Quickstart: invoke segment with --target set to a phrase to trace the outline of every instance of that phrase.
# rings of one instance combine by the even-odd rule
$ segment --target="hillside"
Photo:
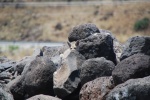
[[[136,21],[141,19],[144,18],[150,18],[150,2],[139,2],[141,3],[121,4],[108,4],[96,6],[92,5],[84,6],[33,6],[21,6],[23,7],[18,6],[12,7],[14,6],[8,6],[0,7],[0,40],[15,41],[57,41],[61,42],[62,41],[66,41],[68,34],[74,25],[75,26],[84,23],[93,23],[97,25],[100,29],[104,29],[109,30],[116,35],[117,38],[122,42],[126,41],[127,38],[131,36],[138,35],[150,35],[149,33],[150,29],[150,24],[147,29],[140,31],[135,31],[134,29],[134,25]]]

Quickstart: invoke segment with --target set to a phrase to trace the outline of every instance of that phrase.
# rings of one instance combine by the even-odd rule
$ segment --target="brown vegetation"
[[[122,4],[116,5],[118,4],[111,4],[95,6],[70,6],[48,7],[20,7],[22,8],[10,7],[6,6],[6,7],[0,9],[1,14],[0,15],[0,40],[14,40],[18,41],[22,40],[29,41],[67,41],[67,38],[68,34],[72,28],[73,27],[79,24],[88,23],[92,23],[96,24],[99,28],[109,30],[122,42],[126,41],[128,37],[130,37],[136,35],[149,35],[150,27],[150,26],[146,30],[138,32],[134,31],[134,23],[138,20],[146,17],[150,19],[150,2],[145,2],[147,3],[140,3]]]

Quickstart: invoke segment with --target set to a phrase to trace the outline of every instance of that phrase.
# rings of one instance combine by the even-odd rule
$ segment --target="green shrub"
[[[8,49],[10,49],[8,50],[12,52],[19,49],[19,47],[14,45],[9,45]]]
[[[135,31],[139,31],[147,29],[149,25],[149,19],[147,18],[143,18],[143,19],[136,21],[134,25],[134,29]]]

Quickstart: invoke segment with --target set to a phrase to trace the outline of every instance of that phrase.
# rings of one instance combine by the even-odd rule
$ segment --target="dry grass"
[[[20,49],[13,51],[5,51],[0,53],[0,56],[5,56],[10,59],[13,60],[19,61],[20,60],[24,57],[27,56],[31,56],[32,55],[34,50],[33,49],[29,49],[19,50]]]
[[[73,27],[79,24],[88,23],[92,23],[96,24],[99,28],[109,30],[116,35],[117,38],[122,42],[126,41],[129,36],[140,35],[149,35],[150,28],[144,31],[137,32],[133,30],[134,23],[138,20],[145,17],[150,18],[150,4],[149,2],[147,3],[135,3],[129,4],[113,5],[88,6],[81,6],[53,7],[27,7],[18,9],[10,7],[0,8],[0,13],[1,11],[0,18],[1,25],[0,30],[0,39],[11,40],[16,40],[37,41],[67,41],[67,37],[69,32],[72,28]],[[61,23],[62,27],[62,30],[58,30],[54,28],[58,24],[56,23]]]

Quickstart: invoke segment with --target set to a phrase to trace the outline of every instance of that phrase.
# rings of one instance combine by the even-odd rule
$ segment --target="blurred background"
[[[62,42],[66,42],[69,33],[72,28],[77,25],[87,23],[92,23],[96,25],[99,29],[103,29],[111,31],[122,44],[130,37],[138,35],[146,36],[150,36],[150,0],[0,0],[0,56],[5,56],[11,59],[19,60],[25,56],[28,56],[32,54],[34,49],[40,48],[43,46],[54,46],[61,45]]]

